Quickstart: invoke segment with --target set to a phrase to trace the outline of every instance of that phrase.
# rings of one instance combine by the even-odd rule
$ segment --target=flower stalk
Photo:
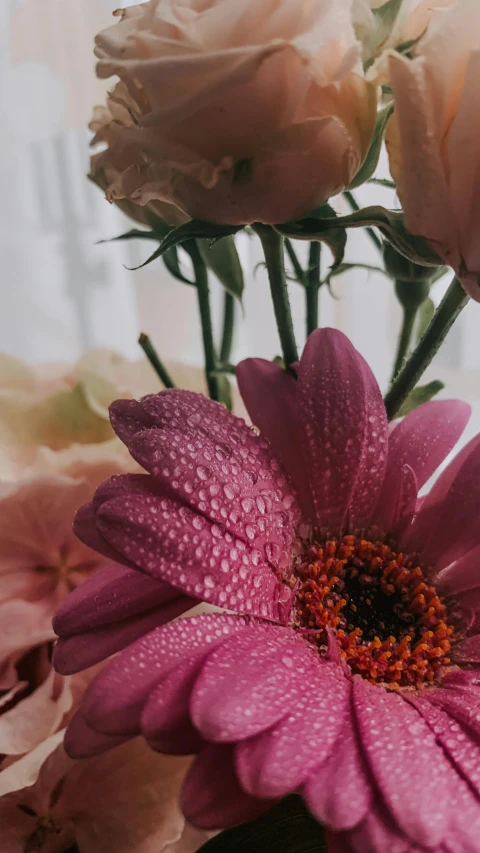
[[[298,360],[298,353],[294,334],[292,318],[285,273],[284,256],[284,238],[271,227],[257,222],[253,227],[261,241],[265,258],[275,316],[285,364],[287,371],[292,364]]]
[[[412,354],[394,380],[384,400],[388,418],[393,419],[410,393],[414,389],[424,372],[431,362],[457,318],[470,299],[455,276],[429,326]]]
[[[321,243],[318,241],[312,241],[310,245],[308,267],[306,275],[306,330],[307,336],[317,328],[319,324],[319,292],[321,284],[320,276],[321,270]]]
[[[176,387],[170,375],[161,360],[148,335],[141,333],[139,337],[138,342],[145,354],[151,365],[161,380],[166,389],[172,389]]]
[[[218,378],[216,374],[217,362],[213,333],[213,328],[210,304],[208,276],[207,270],[196,243],[193,239],[183,243],[183,248],[187,251],[192,261],[194,273],[195,284],[197,291],[198,305],[201,324],[204,353],[205,373],[210,398],[216,401],[220,401],[220,392]]]

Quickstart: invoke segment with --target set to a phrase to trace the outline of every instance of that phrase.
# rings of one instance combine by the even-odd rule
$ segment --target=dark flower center
[[[371,682],[397,689],[403,687],[418,687],[435,682],[442,669],[450,663],[449,654],[456,629],[444,603],[428,580],[426,572],[415,556],[395,552],[384,542],[347,536],[340,539],[313,539],[305,545],[304,553],[295,561],[293,581],[296,592],[295,628],[319,648],[320,654],[327,654],[329,637],[334,637],[340,649],[341,656],[354,674],[359,674]]]

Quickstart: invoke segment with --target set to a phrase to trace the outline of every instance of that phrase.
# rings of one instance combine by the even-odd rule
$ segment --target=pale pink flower
[[[161,756],[153,752],[138,738],[108,754],[82,762],[75,762],[68,758],[57,738],[51,738],[44,749],[52,749],[43,762],[32,754],[29,766],[14,765],[9,781],[11,790],[5,793],[1,790],[2,776],[0,772],[0,821],[3,853],[63,853],[76,843],[81,853],[194,853],[208,838],[208,834],[187,824],[178,806],[178,792],[191,759]],[[31,784],[23,786],[23,780],[30,775]]]
[[[108,554],[113,549],[126,564],[125,590],[155,578],[231,612],[199,615],[154,629],[110,661],[87,689],[84,701],[67,732],[66,749],[76,757],[92,755],[141,732],[154,749],[168,753],[199,753],[181,790],[186,817],[201,827],[223,827],[247,820],[292,791],[300,791],[313,813],[349,852],[462,853],[477,851],[480,834],[480,632],[480,525],[480,436],[471,441],[445,470],[419,506],[417,495],[454,446],[469,419],[469,406],[457,401],[428,402],[389,430],[379,387],[364,360],[341,333],[322,329],[310,335],[294,379],[273,363],[252,359],[239,366],[240,386],[259,436],[217,403],[187,392],[169,391],[136,401],[119,401],[110,409],[113,427],[148,474],[115,477],[98,488],[94,501],[80,512],[75,527],[83,539]],[[100,588],[102,573],[66,600],[55,620],[61,638],[54,654],[59,671],[70,672],[90,663],[95,636],[111,618],[108,597]]]
[[[480,108],[477,93],[480,70],[479,32],[480,26],[480,6],[477,0],[463,0],[432,12],[427,33],[417,46],[414,58],[410,59],[392,53],[389,58],[390,75],[395,101],[395,111],[388,125],[386,139],[391,169],[404,210],[407,229],[430,243],[444,263],[452,267],[469,295],[480,302],[480,253],[478,235],[480,227],[480,150],[478,128],[480,121]]]
[[[102,78],[118,75],[121,81],[109,98],[118,118],[110,130],[115,139],[117,179],[108,187],[108,198],[145,205],[154,201],[171,202],[188,215],[222,223],[280,222],[292,219],[321,204],[348,185],[365,158],[374,129],[376,106],[375,90],[364,78],[350,15],[351,0],[317,0],[313,3],[302,0],[268,0],[259,4],[256,0],[209,0],[200,4],[196,1],[154,0],[122,10],[119,22],[96,37],[97,71]]]

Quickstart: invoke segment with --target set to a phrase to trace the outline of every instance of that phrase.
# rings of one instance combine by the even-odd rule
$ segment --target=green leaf
[[[279,233],[286,237],[302,240],[318,240],[326,244],[331,250],[334,261],[332,268],[336,269],[343,261],[347,237],[345,229],[337,226],[338,218],[336,213],[330,205],[325,205],[311,212],[308,216],[297,221],[273,226]]]
[[[235,297],[241,302],[244,288],[244,282],[243,271],[233,237],[227,236],[212,242],[206,239],[199,239],[198,244],[201,256],[206,265],[210,268],[228,293]]]
[[[399,410],[395,417],[397,418],[404,417],[419,406],[429,401],[441,391],[446,386],[440,380],[434,380],[424,386],[419,386],[412,391]]]
[[[327,853],[327,847],[322,827],[309,813],[298,795],[291,795],[276,805],[270,811],[253,821],[225,831],[216,836],[201,847],[199,853]]]
[[[394,26],[402,6],[403,0],[388,0],[382,5],[371,10],[377,23],[377,26],[381,27],[382,34],[384,34],[384,38],[387,38]]]
[[[380,156],[385,131],[388,121],[392,114],[394,109],[394,104],[391,103],[377,113],[375,128],[371,144],[364,161],[362,165],[352,181],[349,188],[354,189],[371,179],[377,168]]]
[[[427,298],[423,303],[419,309],[417,322],[416,333],[417,342],[422,338],[433,318],[435,311],[435,305],[431,298]]]
[[[170,230],[154,253],[142,264],[137,267],[131,268],[135,270],[144,267],[163,255],[168,250],[192,239],[208,239],[214,241],[226,236],[234,234],[241,230],[243,226],[219,225],[199,220],[190,220],[190,221]]]
[[[195,283],[183,274],[180,265],[178,255],[177,248],[174,246],[164,252],[162,258],[165,265],[168,270],[175,278],[184,283],[195,287]]]

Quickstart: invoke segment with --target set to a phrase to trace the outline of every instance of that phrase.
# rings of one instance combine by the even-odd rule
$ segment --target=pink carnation
[[[220,406],[190,392],[170,391],[112,405],[112,426],[148,474],[114,477],[98,489],[94,501],[77,516],[77,532],[87,543],[127,564],[118,601],[100,574],[64,603],[57,616],[56,666],[62,673],[91,663],[93,636],[120,635],[112,624],[121,602],[155,579],[231,612],[199,615],[154,628],[111,660],[91,684],[67,734],[66,749],[76,757],[92,755],[141,733],[155,750],[168,753],[198,752],[182,790],[184,814],[198,827],[226,827],[250,818],[294,790],[300,792],[316,817],[328,828],[334,849],[358,853],[475,853],[480,839],[480,535],[480,436],[471,441],[442,473],[420,505],[416,496],[457,442],[469,417],[468,405],[453,401],[433,402],[419,408],[389,431],[379,387],[366,363],[341,333],[324,329],[310,336],[298,368],[298,381],[267,361],[249,360],[239,367],[239,383],[258,435]]]

